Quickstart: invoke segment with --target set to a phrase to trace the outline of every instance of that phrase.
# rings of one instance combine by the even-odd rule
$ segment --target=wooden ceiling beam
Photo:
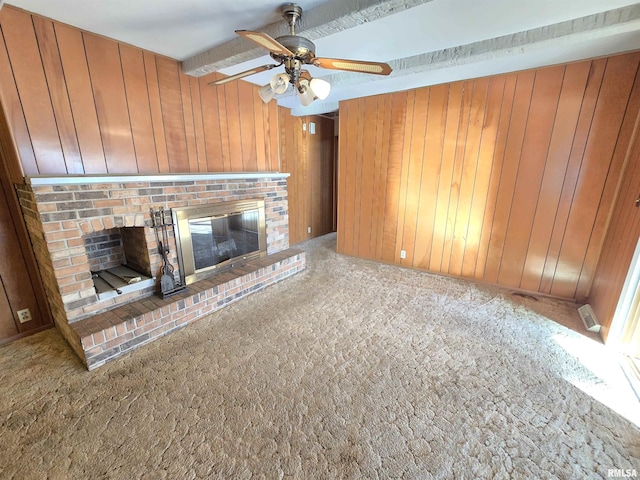
[[[311,41],[342,31],[427,3],[433,0],[330,0],[304,13],[297,25],[297,30]],[[188,75],[199,77],[221,69],[239,64],[265,55],[265,50],[260,48],[242,38],[238,37],[187,59],[182,62],[184,72]],[[278,22],[267,25],[259,30],[273,37],[285,35],[289,32],[288,24],[283,20]]]

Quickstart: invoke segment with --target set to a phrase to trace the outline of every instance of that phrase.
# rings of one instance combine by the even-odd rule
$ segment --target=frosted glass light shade
[[[258,93],[263,102],[266,103],[270,102],[275,96],[275,92],[272,88],[270,84],[267,84],[259,88]]]
[[[307,106],[311,104],[315,99],[314,93],[310,87],[309,81],[305,79],[301,79],[298,84],[298,97],[300,102],[303,106]]]
[[[273,76],[270,81],[270,85],[273,90],[275,94],[280,94],[284,93],[287,89],[289,84],[289,77],[286,73],[281,73]]]
[[[321,100],[325,100],[328,96],[331,89],[331,85],[326,81],[322,79],[317,78],[313,78],[310,82],[310,86],[315,96]]]

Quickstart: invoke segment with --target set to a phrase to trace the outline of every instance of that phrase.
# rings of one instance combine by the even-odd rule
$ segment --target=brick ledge
[[[240,298],[290,276],[305,268],[305,253],[297,249],[288,249],[277,253],[251,261],[241,266],[190,285],[185,291],[166,299],[152,296],[70,324],[70,326],[79,336],[87,367],[91,370],[159,337],[184,326],[209,314]]]

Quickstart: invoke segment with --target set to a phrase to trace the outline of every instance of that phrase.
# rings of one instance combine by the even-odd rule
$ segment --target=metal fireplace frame
[[[229,269],[252,259],[267,256],[266,237],[266,220],[264,199],[249,199],[229,202],[210,203],[203,205],[172,209],[177,256],[180,268],[180,276],[184,286],[209,277],[214,274]],[[189,224],[189,219],[204,218],[210,218],[217,219],[239,214],[253,210],[258,210],[258,227],[259,249],[249,254],[234,257],[212,266],[197,270],[195,268],[195,262]]]

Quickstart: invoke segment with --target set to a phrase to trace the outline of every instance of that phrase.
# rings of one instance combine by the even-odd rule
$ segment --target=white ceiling
[[[328,22],[326,32],[312,37],[317,47],[315,55],[390,62],[394,70],[390,77],[337,72],[310,68],[312,75],[324,77],[332,83],[332,91],[326,102],[316,102],[307,108],[300,107],[295,97],[281,98],[278,103],[292,108],[294,114],[319,113],[335,109],[339,100],[468,78],[565,62],[631,50],[640,49],[640,9],[624,8],[640,4],[627,0],[532,0],[525,2],[510,0],[425,0],[421,5],[402,9],[392,8],[393,13],[372,21],[358,20],[356,26],[333,33]],[[183,61],[208,49],[224,51],[222,47],[235,38],[235,29],[258,29],[282,20],[277,8],[285,1],[251,0],[113,0],[98,2],[83,0],[7,0],[8,4]],[[232,74],[272,62],[269,56],[255,53],[252,59],[220,70],[224,74]],[[316,6],[340,0],[296,0],[308,16],[313,17]],[[245,80],[261,85],[267,83],[274,70],[249,77]],[[622,9],[606,16],[595,17],[599,12]],[[582,17],[590,18],[572,23],[566,22]],[[248,50],[254,46],[245,40]]]

